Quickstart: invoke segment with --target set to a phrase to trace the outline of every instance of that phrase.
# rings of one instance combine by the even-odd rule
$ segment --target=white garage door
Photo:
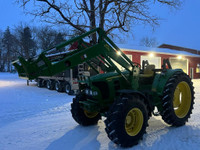
[[[175,58],[171,58],[169,59],[172,67],[172,69],[180,69],[178,68],[182,69],[185,73],[188,73],[188,60],[186,59],[179,59]]]
[[[146,56],[142,55],[141,58],[141,66],[142,64],[143,59],[144,60],[148,60],[149,64],[153,64],[157,67],[155,68],[161,68],[161,57],[154,57]]]

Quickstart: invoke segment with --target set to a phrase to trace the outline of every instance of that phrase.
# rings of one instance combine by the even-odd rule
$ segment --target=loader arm
[[[121,75],[128,81],[114,62],[118,63],[118,64],[131,73],[133,72],[135,66],[129,58],[110,40],[102,29],[97,28],[90,31],[80,36],[74,38],[52,48],[44,51],[38,56],[34,58],[27,60],[20,56],[19,59],[13,62],[12,62],[18,72],[19,76],[26,79],[30,80],[35,79],[40,76],[52,76],[63,71],[68,69],[73,68],[79,64],[85,62],[98,73],[99,73],[92,65],[95,59],[102,63],[102,70],[105,72],[115,71]],[[62,48],[72,44],[75,42],[78,42],[78,48],[65,54],[64,57],[52,59],[48,58],[50,57],[52,51],[57,51]],[[98,38],[98,43],[91,45],[84,42],[84,38],[89,37],[97,32]]]

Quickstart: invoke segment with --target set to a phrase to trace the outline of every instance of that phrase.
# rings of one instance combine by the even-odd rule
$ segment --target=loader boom
[[[63,71],[74,67],[81,63],[86,62],[90,66],[97,72],[98,72],[92,65],[95,59],[102,63],[102,70],[105,72],[116,71],[125,78],[119,69],[113,62],[115,62],[119,64],[125,69],[131,73],[134,65],[130,59],[123,53],[121,51],[106,35],[104,31],[99,28],[93,30],[75,38],[65,42],[50,49],[44,51],[38,56],[32,59],[27,60],[22,57],[12,63],[18,71],[20,77],[30,80],[35,79],[39,76],[50,76],[54,75]],[[74,43],[74,42],[78,42],[78,48],[65,54],[63,58],[55,59],[49,59],[48,56],[52,51],[56,51],[62,48]],[[98,43],[91,45],[85,42],[83,39],[96,33],[98,34]]]

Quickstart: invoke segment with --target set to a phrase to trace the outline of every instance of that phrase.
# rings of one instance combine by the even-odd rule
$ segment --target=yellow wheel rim
[[[98,112],[90,112],[86,110],[84,110],[84,112],[85,116],[89,118],[93,118],[97,116],[98,114]]]
[[[126,117],[125,124],[125,129],[128,135],[132,136],[136,136],[141,130],[143,125],[143,119],[144,121],[143,115],[141,110],[137,108],[132,108],[134,109],[131,109],[128,113]]]
[[[183,81],[179,83],[176,88],[174,94],[173,102],[173,106],[175,111],[176,116],[179,118],[184,118],[188,113],[190,109],[191,105],[192,96],[191,95],[191,90],[187,82]]]

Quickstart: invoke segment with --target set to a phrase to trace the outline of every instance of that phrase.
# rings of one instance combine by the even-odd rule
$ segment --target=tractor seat
[[[144,73],[139,75],[141,76],[139,77],[151,77],[155,74],[154,73],[153,69],[155,69],[155,65],[150,65],[146,66],[146,68],[144,69]]]

